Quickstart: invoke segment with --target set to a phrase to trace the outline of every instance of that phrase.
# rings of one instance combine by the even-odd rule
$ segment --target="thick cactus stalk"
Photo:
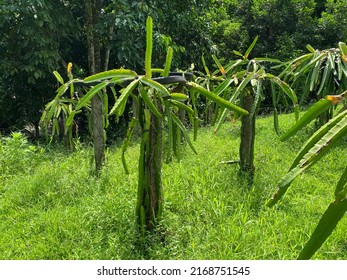
[[[157,117],[156,115],[151,112],[147,111],[147,114],[143,114],[144,118],[144,122],[140,122],[142,129],[142,139],[139,163],[138,199],[137,200],[137,220],[142,232],[145,230],[152,231],[160,220],[163,202],[162,195],[161,168],[162,170],[162,119]]]

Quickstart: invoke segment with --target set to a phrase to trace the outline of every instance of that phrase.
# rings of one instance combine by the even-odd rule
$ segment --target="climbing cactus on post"
[[[71,84],[81,86],[92,87],[79,101],[67,122],[71,122],[76,113],[82,108],[88,105],[91,99],[97,94],[103,94],[103,89],[117,85],[121,86],[120,94],[111,110],[107,112],[107,116],[114,115],[118,117],[124,113],[127,101],[130,97],[136,102],[138,110],[130,123],[127,138],[122,149],[122,161],[125,172],[129,172],[124,156],[134,128],[139,123],[141,130],[141,140],[138,167],[138,186],[136,210],[137,222],[143,235],[148,231],[153,231],[160,220],[163,207],[163,191],[161,174],[164,126],[168,126],[168,139],[171,144],[170,148],[174,148],[175,133],[180,130],[186,142],[196,153],[188,132],[183,123],[177,115],[178,110],[185,110],[197,130],[197,111],[193,109],[191,105],[187,104],[188,92],[193,93],[197,92],[216,103],[223,108],[235,111],[242,115],[248,114],[248,112],[216,95],[195,83],[191,81],[192,75],[188,73],[169,72],[172,59],[172,49],[169,48],[164,69],[153,69],[151,65],[152,47],[152,18],[148,17],[146,26],[147,34],[147,43],[145,61],[145,75],[139,75],[134,71],[126,69],[115,69],[98,73],[81,80],[75,79],[63,85],[59,93],[61,97]],[[185,88],[187,92],[177,92]],[[154,78],[154,74],[160,75]]]

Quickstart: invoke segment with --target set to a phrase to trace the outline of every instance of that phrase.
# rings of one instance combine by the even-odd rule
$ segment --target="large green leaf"
[[[169,47],[167,51],[165,66],[163,71],[162,76],[168,76],[170,71],[172,61],[173,57],[173,48],[171,47]]]
[[[142,83],[156,90],[161,93],[163,97],[168,96],[170,96],[170,94],[166,87],[161,84],[157,82],[152,79],[145,77],[141,77],[143,78],[140,78],[141,83]]]
[[[279,127],[278,116],[278,112],[276,106],[277,108],[277,98],[276,94],[275,85],[273,81],[274,80],[270,80],[270,84],[271,94],[273,104],[274,112],[274,128],[277,135],[279,135]]]
[[[337,70],[338,80],[340,80],[341,82],[344,73],[342,69],[342,66],[343,62],[341,61],[341,57],[336,56],[338,57],[336,57]]]
[[[169,100],[173,100],[184,101],[188,99],[188,96],[186,94],[182,93],[180,93],[172,92],[170,95],[170,96]],[[164,98],[167,99],[169,98]]]
[[[323,61],[324,60],[319,60],[314,64],[316,65],[312,68],[310,80],[310,91],[313,91],[318,81],[320,69],[321,64]]]
[[[339,42],[339,48],[342,54],[346,56],[347,56],[347,47],[346,43],[342,42]]]
[[[280,140],[283,141],[294,135],[296,133],[302,128],[314,120],[321,114],[329,109],[332,105],[332,104],[328,98],[326,98],[319,101],[309,108],[299,120],[285,133],[280,137]]]
[[[151,17],[150,16],[147,18],[146,25],[146,44],[145,63],[146,77],[149,78],[153,77],[152,76],[152,69],[151,65],[152,59],[153,39],[152,36],[153,38],[152,32],[153,34],[153,21]]]
[[[309,53],[307,54],[306,54],[294,59],[294,60],[288,63],[286,67],[281,73],[278,77],[282,79],[283,78],[286,76],[287,77],[291,77],[291,76],[296,69],[300,66],[305,65],[305,63],[311,59],[314,55],[314,53]]]
[[[68,82],[62,85],[57,89],[57,93],[56,98],[58,98],[64,94],[67,90],[69,88],[70,82]]]
[[[45,109],[40,119],[40,123],[44,123],[46,127],[47,126],[48,126],[52,118],[57,106],[58,106],[58,100],[56,99],[54,99],[48,103],[47,104],[45,107]]]
[[[234,50],[233,51],[234,54],[243,58],[244,57],[242,53],[238,51]]]
[[[272,80],[282,89],[282,91],[286,93],[288,97],[292,100],[292,101],[295,106],[298,102],[297,97],[293,89],[285,82],[276,77],[275,76]]]
[[[137,73],[131,70],[123,69],[112,69],[114,70],[110,70],[98,73],[85,78],[83,81],[86,83],[96,82],[101,81],[107,79],[111,79],[116,78],[121,79],[126,78],[137,77]]]
[[[291,166],[289,170],[293,169],[294,167],[298,165],[300,161],[309,150],[331,129],[344,117],[347,115],[347,110],[343,111],[343,112],[336,116],[324,125],[317,130],[306,142],[306,143],[301,149],[298,153]]]
[[[221,106],[230,110],[237,112],[242,115],[245,115],[250,114],[247,111],[235,105],[216,95],[197,84],[192,82],[188,83],[187,82],[187,86],[197,91],[204,96],[209,99]]]
[[[113,107],[110,111],[109,115],[111,115],[115,113],[119,116],[123,114],[126,102],[129,96],[139,83],[139,79],[136,79],[133,81],[124,89],[123,90],[120,97],[117,100],[114,106]]]
[[[214,55],[212,55],[212,57],[217,66],[219,70],[222,74],[224,77],[226,74],[225,70],[224,68],[217,57]]]
[[[231,99],[230,98],[230,102],[234,102],[239,96],[254,77],[255,73],[253,72],[252,72],[248,74],[242,81],[235,91]]]
[[[322,77],[320,81],[320,86],[317,92],[317,96],[322,96],[325,94],[320,94],[326,90],[323,89],[326,89],[328,78],[331,74],[331,72],[332,68],[330,63],[329,63],[326,65],[325,66]]]
[[[226,68],[225,72],[228,73],[231,71],[234,72],[231,70],[238,69],[236,68],[244,63],[244,60],[243,59],[239,59],[237,60],[232,62],[227,65]],[[241,55],[242,57],[242,54]]]
[[[312,53],[316,52],[315,51],[315,49],[309,44],[305,46],[307,47],[306,48]]]
[[[320,60],[324,57],[327,56],[327,53],[320,53],[314,58],[310,61],[309,61],[305,64],[301,65],[300,70],[299,72],[298,69],[294,76],[294,81],[292,82],[296,82],[299,78],[305,74],[311,69],[312,65],[314,65]]]
[[[102,111],[104,116],[104,120],[105,122],[104,127],[105,129],[108,128],[109,124],[109,115],[108,117],[109,109],[109,101],[108,94],[106,93],[104,94],[103,95],[103,102]]]
[[[281,61],[277,59],[265,57],[257,57],[259,58],[255,58],[252,60],[259,62],[266,62],[277,63],[281,63]]]
[[[219,95],[229,88],[231,84],[233,81],[233,79],[231,78],[227,78],[217,86],[213,91],[214,94]]]
[[[131,138],[133,134],[133,132],[138,122],[139,121],[135,118],[132,118],[132,119],[129,124],[128,129],[126,136],[126,139],[122,147],[122,162],[124,170],[126,174],[129,174],[129,170],[126,163],[125,156],[125,152],[126,152],[131,140]]]
[[[109,83],[110,82],[105,81],[103,82],[102,82],[93,87],[81,98],[76,106],[76,110],[79,110],[85,106],[93,97],[96,94],[106,87]]]
[[[170,112],[170,115],[172,120],[180,129],[181,130],[186,141],[195,154],[198,154],[196,150],[191,141],[187,131],[184,125],[181,121],[174,113]]]
[[[221,127],[225,120],[227,116],[228,112],[228,110],[224,108],[221,114],[214,130],[215,133],[217,133]]]
[[[246,51],[244,55],[244,59],[248,59],[248,57],[250,53],[253,49],[258,39],[258,37],[257,35],[249,47]]]
[[[211,76],[210,72],[206,64],[206,62],[204,56],[201,57],[201,58],[205,72],[208,77]]]
[[[335,199],[336,201],[340,201],[344,199],[346,199],[347,193],[347,167],[346,167],[344,172],[341,176],[339,181],[335,189],[334,195],[335,193]]]
[[[174,100],[170,99],[172,100],[168,100],[169,103],[174,106],[186,111],[188,114],[193,115],[195,114],[193,109],[187,105],[181,102]]]
[[[64,80],[63,79],[59,73],[60,72],[54,71],[53,72],[53,73],[55,76],[57,80],[60,84],[64,84]]]
[[[168,128],[167,135],[168,149],[166,149],[167,157],[166,161],[169,162],[170,162],[172,153],[174,140],[173,139],[173,122],[171,116],[171,107],[169,102],[165,101],[164,102],[164,107],[165,115],[167,119],[166,123],[167,125],[167,130]]]
[[[293,160],[299,163],[285,175],[280,181],[277,186],[277,189],[270,200],[267,204],[269,206],[273,206],[285,193],[294,179],[304,171],[315,163],[330,150],[330,148],[344,136],[347,134],[347,116],[345,115],[341,120],[334,125],[331,129],[327,131],[325,135],[319,139],[314,138],[312,139],[304,145],[303,149],[307,150],[306,145],[313,147],[301,158],[297,158]]]
[[[66,121],[66,126],[68,127],[72,125],[73,121],[74,118],[77,112],[76,111],[72,111],[69,115]]]
[[[331,234],[347,210],[347,199],[340,201],[331,203],[321,218],[317,226],[306,245],[300,253],[298,257],[299,260],[307,260],[311,258],[314,254]]]
[[[156,102],[155,97],[153,94],[153,88],[152,90],[152,95],[153,101],[149,95],[149,92],[151,92],[144,89],[143,86],[140,86],[140,93],[143,100],[147,106],[150,111],[159,118],[162,118],[162,114],[161,114],[156,106]]]

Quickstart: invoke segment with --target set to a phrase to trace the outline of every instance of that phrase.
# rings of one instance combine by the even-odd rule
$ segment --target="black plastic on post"
[[[176,83],[182,84],[184,86],[187,82],[192,80],[193,76],[193,74],[192,73],[182,72],[170,72],[168,77],[156,77],[151,79],[163,85],[169,84]],[[96,82],[86,83],[82,81],[79,81],[74,83],[75,86],[94,86],[98,84],[100,82]],[[126,87],[128,85],[133,81],[139,77],[136,77],[132,79],[128,79],[124,81],[120,84],[122,87]],[[110,83],[106,86],[115,86],[115,84],[111,83]]]

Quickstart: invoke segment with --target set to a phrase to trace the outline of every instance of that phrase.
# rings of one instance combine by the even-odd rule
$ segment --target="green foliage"
[[[291,58],[302,52],[303,48],[308,41],[313,41],[316,37],[311,34],[319,33],[317,18],[314,14],[316,3],[312,0],[290,0],[286,1],[274,0],[267,0],[247,1],[234,0],[230,1],[214,1],[216,6],[213,6],[208,14],[208,18],[211,23],[211,31],[213,40],[221,57],[231,57],[233,49],[242,49],[251,44],[252,40],[255,36],[260,36],[260,41],[258,44],[258,48],[255,52],[255,56],[264,55],[272,57],[276,57],[282,60]]]
[[[24,174],[30,174],[31,170],[39,163],[39,158],[35,157],[44,151],[36,146],[30,144],[24,135],[18,132],[14,132],[8,137],[0,137],[0,176],[4,181],[7,176],[12,176]]]
[[[250,175],[254,173],[254,156],[255,128],[256,116],[259,110],[260,104],[267,93],[271,93],[274,115],[274,121],[275,131],[279,133],[277,108],[280,98],[284,96],[289,97],[293,104],[296,120],[299,115],[299,110],[297,96],[291,87],[285,82],[273,74],[267,73],[266,68],[269,63],[280,63],[280,60],[264,57],[250,59],[250,54],[257,43],[258,38],[257,36],[243,54],[237,50],[233,53],[241,58],[231,61],[223,67],[221,62],[214,55],[213,58],[218,68],[219,69],[212,73],[205,64],[205,70],[206,74],[199,77],[199,82],[211,89],[215,95],[228,99],[230,103],[234,103],[238,102],[244,111],[248,111],[250,114],[242,114],[242,110],[234,110],[237,116],[241,115],[242,126],[241,133],[240,156],[240,166],[241,170],[249,171]],[[227,109],[216,102],[219,107],[214,107],[215,119],[219,119],[216,125],[215,132],[217,132],[224,122],[227,116]],[[277,88],[281,89],[278,92]]]
[[[24,1],[9,1],[5,0],[1,2],[0,11],[1,11],[0,22],[1,29],[5,32],[1,38],[1,42],[0,46],[2,55],[1,71],[8,77],[17,74],[22,74],[29,84],[33,84],[42,79],[48,79],[51,68],[57,68],[60,57],[59,46],[60,40],[64,34],[74,31],[75,33],[79,30],[74,26],[72,19],[67,12],[67,8],[62,1]]]
[[[298,259],[305,260],[310,259],[314,254],[321,246],[330,235],[336,227],[341,218],[342,218],[347,210],[347,199],[331,203],[327,209],[322,216],[315,230],[312,234],[309,240],[303,249],[299,254]]]
[[[1,111],[7,112],[1,116],[0,127],[21,126],[29,122],[38,123],[42,107],[52,97],[47,93],[54,88],[55,82],[51,74],[52,69],[59,69],[61,60],[62,53],[66,51],[61,49],[64,44],[70,40],[64,36],[72,33],[77,34],[79,30],[74,23],[66,5],[61,1],[13,1],[3,0],[0,5],[0,27],[2,34],[0,40],[1,66],[0,64],[1,83],[7,86],[0,87],[0,105]]]
[[[321,16],[318,21],[319,31],[317,37],[321,46],[320,49],[328,48],[333,45],[337,44],[340,40],[341,41],[347,42],[347,35],[345,27],[346,20],[346,16],[344,12],[344,8],[346,7],[347,1],[345,0],[334,1],[332,0],[325,1],[323,9],[321,9]]]
[[[143,70],[143,66],[142,61],[146,47],[145,32],[145,28],[143,24],[148,16],[152,17],[156,23],[156,28],[153,32],[153,51],[156,55],[153,59],[153,64],[159,65],[165,58],[167,48],[172,47],[175,53],[173,61],[173,67],[186,67],[202,54],[201,46],[210,46],[209,36],[205,30],[206,27],[201,16],[208,9],[209,1],[172,1],[169,3],[163,0],[147,1],[133,1],[123,0],[121,1],[112,1],[104,4],[104,11],[100,25],[98,28],[103,37],[108,39],[105,43],[117,52],[111,52],[112,67],[117,68],[121,67],[133,69],[139,72]],[[113,32],[110,37],[110,31]]]
[[[172,69],[181,68],[186,69],[194,62],[197,71],[203,70],[204,65],[200,61],[201,54],[205,56],[207,65],[212,66],[213,60],[209,53],[217,55],[223,63],[234,55],[233,50],[245,49],[251,44],[254,37],[259,36],[258,46],[254,51],[255,56],[277,57],[282,60],[302,55],[305,45],[309,42],[319,49],[326,49],[346,39],[344,7],[347,1],[327,1],[295,0],[285,1],[273,0],[245,1],[233,0],[169,1],[158,0],[152,1],[103,1],[99,23],[94,26],[95,32],[100,38],[102,69],[109,64],[110,68],[127,68],[135,70],[139,73],[143,72],[143,58],[146,45],[144,23],[148,15],[152,15],[157,25],[153,32],[154,50],[153,64],[161,65],[165,58],[167,48],[171,47],[175,53],[172,62]],[[44,104],[53,97],[49,92],[53,92],[55,81],[51,73],[54,68],[61,73],[66,67],[66,61],[75,61],[74,75],[84,77],[88,67],[85,32],[85,3],[81,1],[36,1],[26,2],[5,0],[0,3],[0,24],[3,35],[0,40],[0,52],[2,52],[0,98],[1,116],[0,127],[7,128],[30,122],[37,124]]]
[[[181,140],[178,136],[182,133],[189,146],[195,151],[183,122],[177,115],[179,110],[187,113],[191,122],[196,124],[197,120],[196,112],[189,104],[185,104],[186,99],[177,100],[177,93],[181,96],[184,90],[196,91],[219,105],[242,114],[249,114],[246,111],[194,83],[188,83],[184,73],[170,75],[169,71],[172,60],[172,48],[168,48],[165,68],[156,71],[164,74],[169,73],[167,77],[153,77],[152,59],[153,43],[153,33],[152,18],[148,16],[146,26],[145,75],[139,75],[133,71],[125,69],[117,69],[101,72],[85,78],[84,80],[74,79],[72,74],[69,75],[70,80],[58,89],[55,99],[47,105],[42,118],[48,125],[53,118],[53,124],[62,111],[66,127],[70,128],[74,117],[83,107],[87,106],[96,94],[106,95],[105,87],[117,84],[123,86],[110,112],[105,112],[105,117],[115,114],[117,119],[124,114],[126,103],[130,97],[137,103],[136,109],[133,113],[133,117],[140,125],[142,133],[141,138],[141,151],[139,159],[139,173],[138,198],[136,210],[138,223],[141,228],[152,230],[160,219],[162,207],[161,188],[161,169],[163,134],[164,116],[168,119],[170,149],[175,150]],[[135,124],[131,121],[127,136],[128,138],[123,146],[122,161],[125,171],[129,172],[124,157]],[[92,86],[84,96],[77,102],[75,96],[74,85]],[[63,99],[63,95],[70,88],[70,97],[69,112],[59,106]],[[55,71],[56,78],[61,82],[63,78]],[[73,136],[70,132],[69,139]]]
[[[344,170],[345,159],[338,156],[345,151],[344,143],[337,146],[310,170],[293,183],[296,191],[286,193],[286,199],[276,206],[276,212],[263,206],[275,182],[286,172],[299,144],[303,143],[313,129],[302,130],[287,142],[280,142],[272,127],[272,118],[266,117],[257,119],[257,143],[255,156],[258,165],[253,188],[247,188],[247,180],[238,174],[237,168],[219,162],[237,156],[238,152],[240,123],[225,124],[217,135],[211,128],[202,128],[194,145],[198,153],[187,150],[180,161],[173,160],[170,164],[163,165],[163,180],[165,203],[159,237],[152,236],[146,240],[146,251],[140,250],[136,245],[138,234],[134,225],[137,184],[137,162],[139,154],[139,140],[131,141],[126,152],[130,174],[126,177],[121,167],[121,149],[118,145],[107,148],[107,166],[98,178],[89,175],[93,167],[90,162],[93,152],[90,146],[82,144],[72,153],[67,153],[63,146],[50,145],[42,152],[27,153],[28,165],[23,163],[23,172],[1,178],[0,191],[0,260],[11,260],[19,259],[88,260],[112,259],[123,260],[224,260],[228,259],[261,260],[291,260],[296,258],[308,236],[313,232],[315,225],[332,198],[326,193],[334,188]],[[347,227],[347,219],[343,218],[339,223],[333,234],[315,255],[314,260],[346,260],[345,239]],[[283,130],[292,125],[293,114],[279,116]]]
[[[325,99],[322,99],[316,103],[307,111],[305,113],[295,124],[292,128],[282,135],[281,136],[281,140],[285,140],[287,139],[297,132],[297,131],[305,126],[311,122],[320,115],[325,112],[332,107],[332,102],[327,98],[323,98]]]
[[[51,142],[55,136],[59,136],[63,135],[65,139],[65,144],[69,149],[73,149],[74,141],[73,131],[74,121],[75,115],[82,112],[81,110],[82,106],[74,112],[73,107],[76,106],[78,98],[78,93],[74,89],[74,84],[72,83],[79,81],[78,79],[74,79],[71,71],[72,63],[68,63],[67,74],[70,79],[66,84],[60,74],[56,70],[53,73],[59,83],[62,84],[57,90],[57,94],[54,99],[47,103],[40,119],[40,123],[45,131],[47,140],[49,137]],[[68,98],[63,95],[68,90],[70,90],[70,95]],[[78,130],[76,130],[75,137],[78,138]]]
[[[329,94],[330,95],[342,92],[342,88],[346,85],[346,62],[344,58],[346,55],[344,49],[346,45],[340,41],[338,49],[331,49],[320,51],[315,49],[309,45],[307,47],[310,52],[291,61],[281,75],[294,84],[302,82],[305,84],[302,99],[308,96],[311,91],[319,98],[324,97]]]
[[[225,96],[223,97],[229,99],[229,102],[235,102],[240,99],[249,91],[256,97],[255,101],[251,114],[256,114],[259,108],[261,101],[264,100],[266,94],[271,92],[272,103],[275,110],[284,93],[292,101],[295,112],[298,114],[298,101],[295,93],[289,85],[278,77],[265,71],[269,63],[280,63],[279,60],[266,57],[253,58],[249,58],[249,56],[256,44],[258,37],[256,37],[247,49],[244,54],[238,51],[233,52],[241,58],[229,61],[224,67],[215,56],[213,56],[218,68],[217,70],[210,74],[208,68],[205,67],[207,75],[198,78],[199,83],[206,86],[212,90],[215,94]],[[216,127],[217,132],[227,115],[227,110],[215,110],[218,115],[217,117],[219,121]]]
[[[303,146],[295,158],[293,163],[285,176],[278,183],[276,192],[273,195],[267,205],[272,206],[284,195],[294,179],[307,169],[315,164],[342,139],[347,135],[347,111],[344,109],[312,135]],[[331,203],[321,218],[316,228],[298,257],[300,259],[310,259],[331,234],[346,211],[347,209],[346,202],[347,198],[346,183],[346,170],[342,175],[338,183],[335,192],[335,201]],[[338,96],[328,96],[326,100],[321,100],[310,108],[305,114],[282,138],[285,139],[291,136],[327,109],[326,103],[331,106],[330,102],[337,104],[344,99],[346,92]]]
[[[280,75],[298,91],[302,91],[301,98],[301,104],[303,104],[311,99],[316,100],[324,98],[328,95],[333,95],[342,93],[346,87],[347,83],[347,62],[346,58],[347,50],[345,43],[340,42],[338,48],[323,50],[322,51],[316,50],[310,45],[306,46],[310,53],[301,56],[289,62],[285,69]],[[320,124],[326,123],[333,115],[334,108],[332,108],[324,114],[321,114],[317,111],[320,116]]]

